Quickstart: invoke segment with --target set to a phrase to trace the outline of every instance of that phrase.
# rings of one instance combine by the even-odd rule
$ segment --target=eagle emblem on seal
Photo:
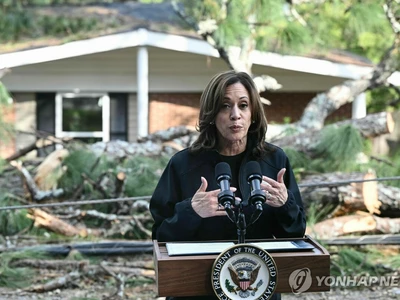
[[[251,290],[253,295],[263,283],[261,279],[254,287],[255,282],[256,282],[261,265],[258,264],[254,261],[248,258],[242,258],[233,262],[228,268],[230,275],[231,279],[236,286],[231,286],[230,283],[227,283],[229,286],[228,290],[236,294],[239,293],[239,297],[246,298],[250,295]]]

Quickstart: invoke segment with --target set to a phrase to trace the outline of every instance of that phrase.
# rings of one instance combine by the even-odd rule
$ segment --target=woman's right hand
[[[200,217],[205,218],[217,216],[225,216],[226,214],[225,210],[219,205],[218,200],[218,195],[220,192],[220,190],[215,190],[207,192],[206,191],[208,184],[207,180],[203,177],[201,177],[201,184],[199,188],[194,195],[191,201],[192,206],[194,210]],[[235,192],[237,188],[231,187],[231,191]]]

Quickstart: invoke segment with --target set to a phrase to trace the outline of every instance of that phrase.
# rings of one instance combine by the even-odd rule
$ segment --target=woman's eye
[[[228,104],[223,104],[222,107],[224,109],[230,108],[230,105]]]
[[[246,103],[242,103],[240,106],[240,108],[244,109],[248,107],[248,104]]]

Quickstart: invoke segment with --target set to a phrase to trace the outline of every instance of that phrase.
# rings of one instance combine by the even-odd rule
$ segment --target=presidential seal
[[[265,300],[270,299],[274,292],[277,284],[277,270],[275,262],[268,252],[256,246],[248,244],[239,244],[229,248],[219,255],[214,262],[211,274],[211,281],[213,289],[218,298],[222,300],[254,299]]]

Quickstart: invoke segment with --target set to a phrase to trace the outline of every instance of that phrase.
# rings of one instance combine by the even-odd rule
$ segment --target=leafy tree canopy
[[[256,48],[263,50],[284,53],[301,53],[326,51],[333,48],[347,50],[367,57],[377,63],[384,52],[393,42],[393,32],[383,9],[384,0],[370,0],[360,1],[350,0],[312,1],[296,1],[274,0],[206,0],[202,1],[194,0],[179,0],[177,1],[191,20],[199,24],[208,24],[208,30],[214,25],[216,29],[213,37],[219,46],[234,45],[240,46],[242,40],[250,36],[256,40]],[[290,5],[291,2],[301,2],[297,5]]]

